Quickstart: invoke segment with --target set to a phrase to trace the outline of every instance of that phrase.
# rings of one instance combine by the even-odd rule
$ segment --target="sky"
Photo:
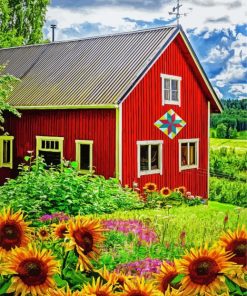
[[[247,98],[247,0],[180,0],[181,8],[181,13],[186,14],[180,18],[180,22],[219,98],[230,99],[242,99]],[[55,35],[56,41],[74,39],[105,34],[151,28],[166,25],[172,25],[176,24],[176,20],[174,16],[168,14],[177,3],[177,0],[51,0],[51,4],[48,9],[44,31],[46,36],[51,40],[51,34],[50,25],[56,23],[57,27]]]

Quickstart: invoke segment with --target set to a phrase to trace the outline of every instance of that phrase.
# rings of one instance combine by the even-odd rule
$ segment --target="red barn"
[[[34,45],[0,50],[0,64],[8,62],[6,72],[22,79],[11,96],[10,101],[22,114],[21,119],[7,115],[5,127],[11,136],[0,136],[0,167],[1,183],[6,178],[16,176],[18,163],[22,162],[28,150],[33,150],[35,154],[44,156],[47,163],[59,164],[62,159],[75,160],[79,163],[79,170],[84,173],[93,171],[108,178],[113,177],[119,178],[123,185],[127,184],[132,186],[135,181],[141,189],[146,182],[155,182],[159,188],[166,186],[172,188],[183,185],[194,194],[208,197],[209,156],[209,121],[211,112],[220,112],[223,108],[181,27],[171,26],[71,41],[57,42],[41,45]]]

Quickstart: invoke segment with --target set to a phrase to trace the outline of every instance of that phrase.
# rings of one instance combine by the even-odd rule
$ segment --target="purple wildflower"
[[[162,262],[161,260],[157,259],[146,258],[146,259],[138,261],[128,263],[124,264],[119,264],[115,270],[115,272],[119,273],[122,272],[127,275],[134,276],[142,276],[146,278],[151,278],[153,273],[158,273],[160,269]]]
[[[110,230],[114,230],[122,232],[125,234],[132,233],[137,236],[140,242],[144,241],[148,243],[153,243],[158,241],[158,239],[157,235],[154,230],[148,227],[140,221],[136,220],[108,220],[103,222],[105,228]]]

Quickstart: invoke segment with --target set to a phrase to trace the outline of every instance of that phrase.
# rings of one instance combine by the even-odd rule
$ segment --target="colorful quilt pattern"
[[[171,109],[165,113],[161,118],[154,123],[154,125],[158,128],[171,139],[174,139],[177,135],[182,129],[186,124],[186,123],[179,115],[174,112],[175,111]]]

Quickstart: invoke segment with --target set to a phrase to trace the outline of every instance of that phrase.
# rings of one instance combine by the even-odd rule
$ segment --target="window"
[[[93,141],[87,140],[76,140],[76,160],[78,164],[78,169],[83,173],[92,173],[93,171]]]
[[[53,165],[60,165],[63,157],[63,144],[64,138],[62,137],[53,137],[41,136],[37,136],[36,139],[37,148],[36,149],[36,156],[43,157],[45,161],[45,162],[48,166]]]
[[[197,168],[198,168],[199,164],[199,139],[186,139],[182,140],[179,140],[179,171],[188,169]]]
[[[166,104],[179,105],[180,107],[180,83],[182,78],[177,76],[173,76],[169,75],[161,74],[162,84],[162,105]]]
[[[162,147],[163,141],[137,141],[138,169],[138,177],[142,176],[140,175],[158,174],[158,173],[162,175]]]
[[[13,167],[13,141],[14,137],[12,136],[0,136],[0,167],[7,167],[12,169]]]

